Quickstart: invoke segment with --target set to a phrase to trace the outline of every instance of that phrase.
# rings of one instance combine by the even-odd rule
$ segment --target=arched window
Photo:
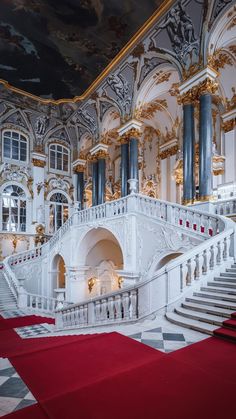
[[[58,229],[62,226],[62,225],[68,218],[69,209],[68,202],[67,198],[62,194],[60,193],[56,193],[51,196],[50,202],[49,229],[49,233],[52,234]]]
[[[26,232],[26,195],[22,188],[16,185],[9,185],[3,190],[2,195],[2,230],[7,231],[13,231],[18,232],[16,231]]]
[[[13,160],[19,162],[27,162],[27,138],[19,132],[7,130],[3,132],[3,158],[9,160]]]
[[[54,171],[62,171],[68,173],[69,171],[69,150],[65,147],[59,144],[51,144],[49,148],[49,168],[53,170]]]

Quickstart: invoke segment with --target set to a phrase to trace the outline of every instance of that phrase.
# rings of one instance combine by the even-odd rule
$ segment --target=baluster
[[[88,324],[88,307],[87,303],[84,307],[84,323],[87,324]]]
[[[138,317],[137,300],[138,302],[137,297],[137,290],[132,290],[131,293],[131,315],[132,319],[134,319]]]
[[[114,299],[113,297],[109,297],[108,300],[108,308],[109,316],[109,320],[113,321],[114,319],[115,314],[114,311]]]
[[[129,294],[130,293],[126,292],[122,294],[122,301],[123,305],[124,313],[123,312],[124,319],[129,319],[129,302],[130,304]]]
[[[75,325],[78,325],[79,323],[79,308],[77,307],[75,307],[74,312],[74,317]]]
[[[203,254],[204,260],[204,265],[203,274],[206,275],[210,268],[210,266],[211,253],[210,249],[206,249]]]
[[[229,252],[231,240],[230,236],[228,236],[224,238],[224,248],[223,257],[226,262],[229,258]]]
[[[181,265],[181,290],[183,290],[187,284],[188,274],[188,269],[187,262],[183,262]]]
[[[84,307],[81,305],[79,308],[79,312],[80,324],[83,325],[84,323],[84,319],[85,321],[84,316]]]
[[[187,278],[187,285],[191,285],[192,284],[194,279],[195,271],[196,264],[195,259],[189,259],[187,262],[187,273],[188,271]]]
[[[101,304],[101,315],[100,320],[103,321],[107,321],[107,299],[103,298],[105,299],[102,299]]]
[[[116,320],[122,319],[121,318],[122,314],[121,307],[121,297],[120,295],[116,295],[115,298],[115,302],[116,316]]]
[[[224,246],[222,241],[219,241],[217,244],[218,249],[217,260],[217,264],[220,265],[221,265],[221,264],[223,260],[223,254]]]
[[[204,260],[203,253],[199,253],[201,254],[196,255],[196,260],[195,258],[196,264],[196,280],[200,279],[202,275],[203,271]]]
[[[99,322],[100,320],[100,301],[98,300],[96,301],[95,302],[95,316],[96,322]]]
[[[217,259],[218,249],[217,245],[212,245],[210,249],[211,254],[210,263],[210,269],[212,270],[216,267],[217,263]]]
[[[229,204],[229,214],[233,214],[234,212],[234,201],[230,201]]]

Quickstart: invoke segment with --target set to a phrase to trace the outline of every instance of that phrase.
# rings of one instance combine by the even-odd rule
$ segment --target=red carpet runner
[[[8,357],[37,400],[37,404],[5,416],[9,419],[111,419],[191,419],[228,418],[235,413],[236,360],[236,345],[213,337],[167,355],[117,333],[30,339],[22,339],[12,330],[0,330],[0,354]]]

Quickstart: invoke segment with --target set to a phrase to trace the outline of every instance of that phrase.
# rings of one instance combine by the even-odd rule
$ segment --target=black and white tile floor
[[[0,358],[0,417],[19,409],[24,408],[37,402],[31,393],[28,388],[18,374],[8,359],[4,358]]]
[[[155,349],[157,349],[163,352],[168,353],[181,348],[185,347],[193,342],[187,340],[183,333],[178,333],[167,330],[162,327],[157,327],[155,328],[139,332],[129,335],[129,337],[134,339]]]

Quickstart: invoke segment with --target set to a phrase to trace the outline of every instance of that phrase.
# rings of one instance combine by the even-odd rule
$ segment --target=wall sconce
[[[118,278],[118,288],[121,289],[122,288],[122,284],[124,281],[124,280],[120,275]]]
[[[90,278],[88,281],[88,287],[89,293],[91,293],[94,286],[96,282],[96,278]]]

